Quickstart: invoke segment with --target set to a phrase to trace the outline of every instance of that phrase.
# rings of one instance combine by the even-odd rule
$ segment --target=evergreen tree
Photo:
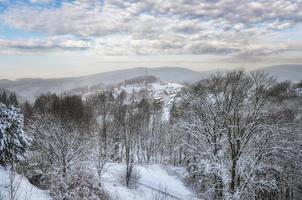
[[[9,97],[9,104],[14,106],[17,107],[19,103],[18,102],[15,92],[13,93],[11,93]]]
[[[33,110],[33,106],[27,101],[23,104],[22,109],[22,111],[24,115],[24,122],[25,126],[29,124],[30,122],[30,120],[33,116],[34,115]]]
[[[20,111],[20,110],[12,106],[7,106],[3,104],[0,104],[0,164],[11,164],[18,161],[22,160],[23,154],[28,146],[30,138],[25,135],[23,131],[23,116]]]
[[[5,91],[3,91],[3,92],[0,96],[0,104],[2,101],[3,104],[7,104],[7,95]]]

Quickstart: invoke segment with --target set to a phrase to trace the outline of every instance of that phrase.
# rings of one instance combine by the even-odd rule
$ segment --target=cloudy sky
[[[140,67],[178,66],[200,71],[218,68],[242,68],[249,69],[277,64],[296,63],[302,64],[302,0],[61,0],[0,0],[0,78],[6,78],[13,79],[23,77],[58,77],[75,76],[125,68]]]

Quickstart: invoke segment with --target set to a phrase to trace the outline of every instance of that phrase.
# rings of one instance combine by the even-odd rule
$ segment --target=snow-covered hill
[[[33,101],[36,96],[50,92],[59,94],[78,88],[97,85],[102,84],[107,85],[116,84],[127,79],[131,79],[139,76],[150,75],[158,77],[162,80],[169,82],[186,83],[192,83],[200,80],[204,77],[208,76],[209,72],[201,72],[193,71],[189,69],[176,67],[159,67],[157,68],[135,68],[122,70],[112,71],[96,74],[86,76],[76,77],[58,78],[48,79],[30,78],[18,79],[14,81],[5,79],[0,79],[0,88],[4,88],[17,93],[23,96],[28,100]]]
[[[16,174],[14,178],[13,179],[12,173],[8,170],[1,166],[0,167],[0,199],[2,200],[11,199],[10,196],[11,191],[13,191],[12,193],[14,197],[13,199],[16,200],[51,200],[49,193],[46,191],[41,190],[32,185],[25,177],[20,175]]]
[[[121,86],[116,89],[118,92],[123,91],[123,90],[130,94],[134,93],[132,92],[138,93],[143,92],[144,94],[148,94],[148,98],[155,99],[163,102],[163,119],[168,121],[169,117],[170,110],[176,97],[179,92],[184,86],[180,84],[174,83],[167,83],[159,82],[157,83],[147,83],[127,85],[123,85]]]
[[[140,81],[127,80],[117,85],[113,89],[114,95],[118,95],[123,91],[127,92],[129,98],[135,96],[137,101],[141,100],[142,98],[146,98],[158,100],[163,103],[163,119],[168,121],[169,117],[170,110],[175,100],[181,89],[185,87],[184,85],[176,83],[166,82],[161,81],[157,78],[151,80],[153,81],[144,81],[141,77],[137,77],[134,79]],[[83,99],[89,98],[89,96],[94,95],[102,90],[98,90],[100,91],[95,91],[87,93],[83,95]]]

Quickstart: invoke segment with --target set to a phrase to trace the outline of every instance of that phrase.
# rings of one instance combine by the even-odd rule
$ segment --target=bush
[[[100,185],[98,180],[95,177],[95,176],[87,172],[80,170],[78,172],[74,174],[69,177],[63,177],[57,176],[53,178],[53,181],[51,187],[51,194],[54,199],[77,200],[108,200],[109,198],[107,194]]]

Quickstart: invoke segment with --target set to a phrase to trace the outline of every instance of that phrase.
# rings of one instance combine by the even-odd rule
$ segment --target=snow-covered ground
[[[141,176],[138,182],[138,185],[136,189],[129,189],[122,185],[119,177],[124,169],[124,165],[120,164],[109,164],[109,167],[105,173],[102,178],[102,182],[105,189],[113,199],[128,200],[152,200],[157,199],[159,200],[164,199],[168,200],[169,199],[192,200],[196,199],[194,193],[187,188],[177,176],[170,175],[167,170],[160,165],[139,165],[135,167],[139,172]]]
[[[103,174],[101,182],[104,188],[108,193],[112,200],[163,200],[161,199],[169,200],[192,200],[196,199],[194,193],[182,183],[181,178],[177,177],[176,173],[171,174],[169,172],[177,170],[179,174],[183,174],[182,169],[170,168],[172,170],[168,170],[160,165],[140,165],[136,166],[136,170],[138,170],[141,177],[136,188],[129,189],[121,183],[121,175],[124,171],[125,164],[111,163],[106,166],[107,171]],[[23,176],[16,174],[14,181],[15,200],[52,200],[48,192],[39,189],[34,186]],[[6,169],[0,166],[0,199],[3,200],[9,199],[11,173]],[[93,171],[93,168],[89,169]]]
[[[0,166],[0,199],[6,200],[9,199],[10,195],[9,195],[12,187],[14,191],[13,193],[15,196],[14,200],[49,200],[51,199],[48,192],[39,189],[34,186],[23,176],[16,174],[15,178],[13,179],[9,170],[5,169],[5,168]],[[13,183],[13,188],[12,186],[11,188],[11,183]]]

